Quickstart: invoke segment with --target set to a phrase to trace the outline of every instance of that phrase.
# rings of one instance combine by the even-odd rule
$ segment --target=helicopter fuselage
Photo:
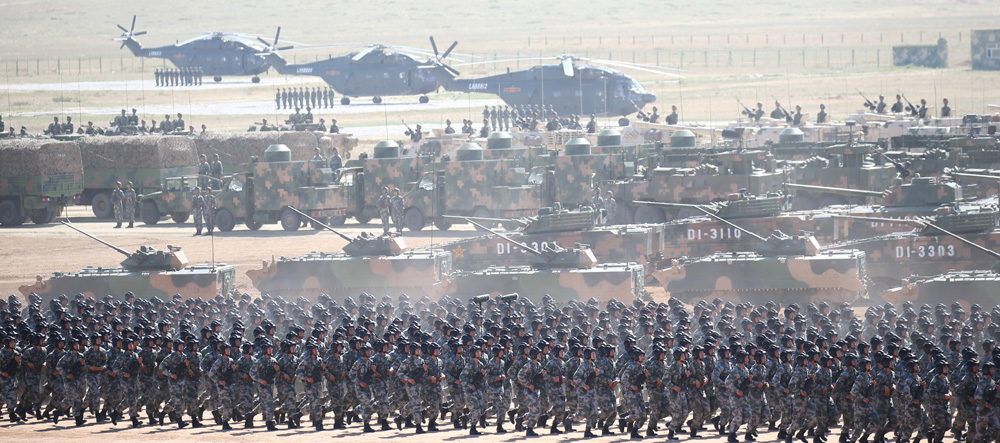
[[[562,64],[547,64],[508,73],[474,79],[441,82],[447,91],[495,94],[508,105],[515,106],[527,105],[547,107],[551,105],[554,111],[561,115],[575,114],[580,115],[594,114],[600,116],[630,115],[643,108],[646,104],[655,102],[655,95],[647,91],[632,78],[615,70],[587,65],[576,65],[573,77],[565,75]],[[537,116],[542,120],[549,116]]]
[[[280,73],[288,75],[306,75],[319,76],[338,93],[347,97],[421,95],[436,91],[440,85],[431,69],[423,69],[418,67],[425,64],[403,54],[384,52],[375,50],[355,61],[352,54],[304,64],[285,64],[273,58],[269,59]]]
[[[147,48],[141,46],[134,40],[126,40],[126,45],[134,55],[140,57],[168,59],[176,68],[185,68],[196,67],[201,68],[204,74],[209,76],[252,75],[257,75],[267,71],[271,67],[264,57],[258,53],[263,49],[253,47],[240,42],[230,41],[220,38],[212,37],[187,42],[179,44]]]

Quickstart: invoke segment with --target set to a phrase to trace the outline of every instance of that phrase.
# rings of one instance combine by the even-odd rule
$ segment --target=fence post
[[[61,59],[59,58],[57,58],[57,70],[56,68],[57,74],[61,74]]]
[[[15,60],[15,76],[19,76],[19,60]]]
[[[780,49],[777,49],[777,66],[781,67],[781,54]]]
[[[704,66],[707,67],[708,65],[708,50],[705,50],[704,53]]]
[[[806,64],[806,51],[804,48],[802,51],[802,66],[804,67]]]
[[[855,50],[856,49],[852,48],[851,53],[851,65],[854,66],[856,65],[855,60]]]
[[[36,59],[36,75],[40,75],[40,60],[38,59]]]
[[[103,65],[102,58],[100,57],[98,58],[99,66],[99,72],[102,73],[103,73]]]
[[[755,47],[753,50],[753,67],[756,67],[757,51],[757,50]]]
[[[830,60],[831,58],[830,53],[831,51],[829,47],[827,49],[827,66],[829,69],[830,65]]]

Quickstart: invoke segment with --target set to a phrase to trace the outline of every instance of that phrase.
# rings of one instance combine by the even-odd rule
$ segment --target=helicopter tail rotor
[[[294,46],[290,45],[282,47],[277,46],[280,36],[281,28],[280,25],[277,29],[275,37],[273,43],[265,40],[259,36],[255,38],[264,45],[264,49],[261,53],[267,53],[277,51],[282,51],[294,48]]]

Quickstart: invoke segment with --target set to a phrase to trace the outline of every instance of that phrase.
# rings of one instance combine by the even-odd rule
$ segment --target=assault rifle
[[[867,108],[872,111],[875,111],[877,107],[878,106],[867,97],[859,89],[855,88],[858,93],[862,96],[865,101],[866,102],[862,105],[866,108]]]

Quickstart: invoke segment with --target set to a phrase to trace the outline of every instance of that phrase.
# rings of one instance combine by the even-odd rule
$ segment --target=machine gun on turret
[[[865,101],[866,102],[862,105],[866,108],[874,112],[877,109],[877,105],[867,97],[866,97],[864,93],[859,90],[860,89],[855,88],[858,93],[862,96]]]

